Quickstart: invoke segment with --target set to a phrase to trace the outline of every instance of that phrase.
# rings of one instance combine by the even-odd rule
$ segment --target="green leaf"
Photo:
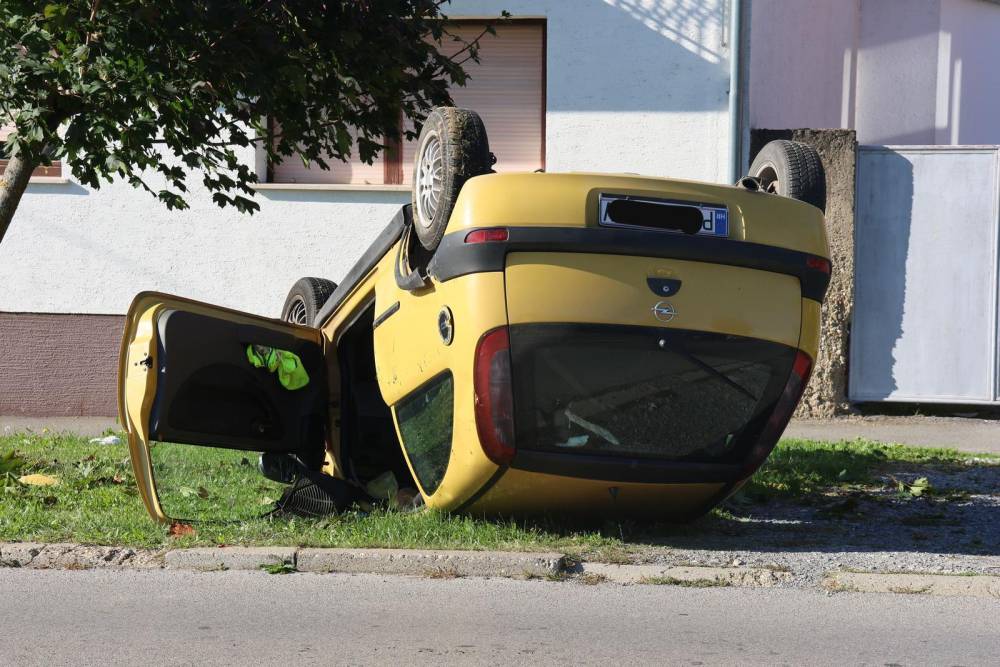
[[[297,571],[294,565],[284,562],[280,563],[260,565],[260,569],[270,574],[277,575],[294,573]]]

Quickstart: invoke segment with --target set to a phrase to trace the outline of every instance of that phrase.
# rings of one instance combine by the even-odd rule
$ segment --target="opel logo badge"
[[[677,312],[673,306],[667,301],[659,301],[652,307],[651,311],[657,320],[666,323],[672,321],[677,316]]]

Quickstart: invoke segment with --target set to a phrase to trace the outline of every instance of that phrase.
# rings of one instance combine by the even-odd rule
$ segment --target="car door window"
[[[434,493],[444,476],[451,451],[453,427],[454,383],[451,373],[445,373],[422,387],[401,402],[395,410],[403,445],[415,474],[425,493],[429,495]]]

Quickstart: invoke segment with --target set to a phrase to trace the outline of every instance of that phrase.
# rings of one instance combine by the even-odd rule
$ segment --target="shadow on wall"
[[[907,261],[913,212],[914,184],[913,166],[905,157],[891,150],[860,150],[858,158],[857,202],[855,238],[855,303],[851,351],[850,396],[863,400],[878,400],[887,398],[899,389],[894,372],[896,346],[903,333],[904,303],[907,279]]]
[[[586,2],[574,2],[574,22],[565,22],[550,18],[548,33],[548,55],[547,108],[551,111],[638,111],[673,112],[719,111],[727,108],[728,68],[728,47],[722,43],[726,21],[726,4],[722,0],[661,2],[651,3],[638,0],[590,0]],[[572,67],[562,69],[558,60],[572,57]]]
[[[994,66],[1000,56],[1000,46],[995,37],[1000,28],[1000,3],[977,0],[815,0],[794,3],[784,0],[754,0],[751,31],[754,40],[751,55],[752,125],[759,127],[856,127],[860,143],[889,145],[974,144],[1000,144],[1000,127],[995,120],[1000,97],[1000,70]]]
[[[29,183],[25,194],[64,195],[73,195],[80,196],[89,194],[90,190],[73,181],[63,183]]]

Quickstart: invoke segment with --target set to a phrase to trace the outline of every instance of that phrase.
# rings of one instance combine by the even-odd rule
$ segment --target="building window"
[[[463,65],[470,77],[466,86],[453,88],[452,95],[455,105],[477,111],[482,117],[487,129],[491,150],[498,158],[497,169],[505,171],[533,171],[544,167],[545,77],[545,24],[539,20],[515,20],[496,27],[496,35],[484,35],[480,42],[480,64],[469,61]],[[307,167],[294,155],[269,168],[269,181],[276,183],[340,184],[371,185],[411,184],[416,141],[404,141],[400,143],[387,142],[388,148],[369,165],[363,162],[355,155],[350,161],[328,160],[329,171],[313,166]],[[472,40],[483,31],[484,22],[458,20],[451,31],[465,40]],[[449,54],[461,48],[461,43],[444,40],[441,52]]]
[[[8,161],[4,145],[8,137],[15,129],[13,125],[0,125],[0,176],[6,171]],[[60,161],[53,161],[51,165],[47,166],[38,166],[32,173],[32,177],[61,177],[62,173],[62,169]]]
[[[395,409],[399,429],[403,444],[416,477],[425,493],[432,494],[436,491],[446,471],[451,452],[453,425],[454,384],[451,373],[445,373],[404,399]]]

